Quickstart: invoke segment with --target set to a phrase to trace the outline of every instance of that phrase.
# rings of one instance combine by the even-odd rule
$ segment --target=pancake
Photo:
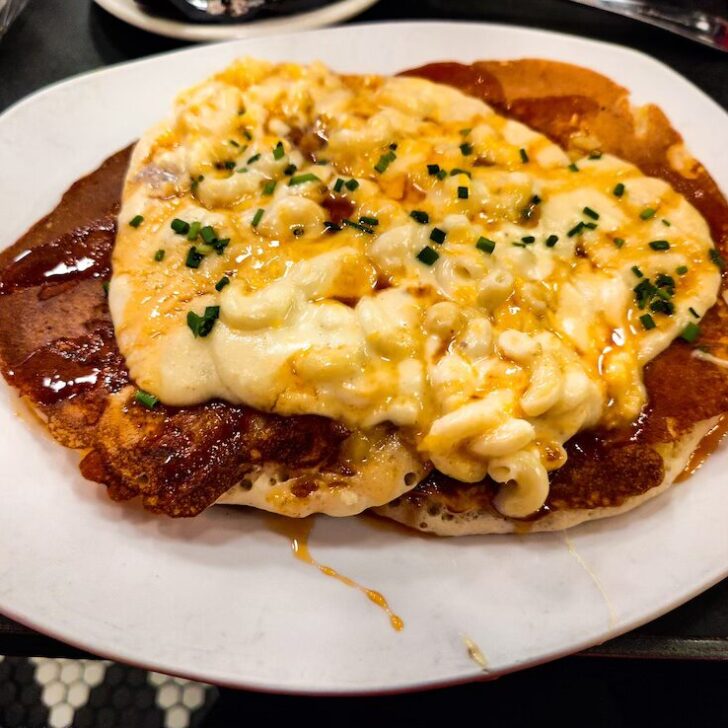
[[[448,535],[562,528],[591,518],[620,513],[668,488],[703,435],[728,407],[728,375],[720,366],[696,359],[690,345],[677,341],[647,366],[644,379],[650,403],[632,428],[582,433],[566,443],[567,465],[550,473],[550,492],[544,508],[528,520],[502,517],[493,504],[497,486],[490,479],[470,485],[446,477],[418,456],[413,445],[396,428],[384,424],[366,438],[334,420],[314,415],[281,416],[219,401],[180,407],[158,405],[153,411],[141,406],[116,342],[102,283],[108,281],[121,189],[130,154],[125,149],[69,190],[57,209],[0,256],[0,360],[4,375],[39,412],[58,442],[86,452],[80,468],[87,478],[105,484],[111,497],[121,501],[139,496],[147,509],[173,516],[194,516],[215,502],[250,505],[296,517],[317,511],[346,516],[379,504],[378,513],[423,530]],[[410,73],[452,85],[482,99],[504,115],[526,123],[578,157],[593,150],[614,154],[638,165],[643,172],[666,180],[702,213],[723,256],[727,247],[728,210],[721,194],[703,167],[689,156],[662,113],[653,106],[633,112],[626,91],[600,75],[565,64],[529,60],[506,63],[438,64]],[[700,345],[719,358],[726,356],[726,307],[722,298],[701,323]]]
[[[458,535],[558,530],[590,520],[621,514],[666,491],[681,473],[699,443],[728,410],[728,369],[694,354],[704,351],[724,362],[728,354],[728,311],[724,274],[720,298],[701,323],[700,349],[678,340],[645,367],[644,378],[649,403],[632,426],[612,431],[582,432],[566,444],[568,456],[565,466],[551,473],[549,495],[544,507],[528,519],[508,519],[493,506],[494,483],[463,484],[434,471],[415,490],[376,510],[378,514],[435,535]],[[567,64],[538,60],[483,62],[467,66],[452,63],[432,64],[407,73],[456,86],[483,99],[495,108],[545,134],[574,155],[592,149],[614,154],[638,165],[643,172],[663,179],[687,197],[708,221],[715,244],[724,258],[728,252],[728,204],[706,169],[685,150],[680,136],[657,106],[631,107],[628,91],[600,74]]]

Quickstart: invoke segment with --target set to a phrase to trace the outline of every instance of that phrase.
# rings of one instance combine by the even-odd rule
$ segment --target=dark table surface
[[[0,112],[19,99],[48,84],[96,68],[181,47],[186,44],[140,31],[117,20],[87,0],[34,0],[0,43]],[[661,31],[609,14],[557,0],[526,0],[499,2],[495,0],[436,0],[399,2],[384,0],[351,22],[373,22],[389,20],[434,19],[479,20],[533,26],[622,44],[646,52],[676,69],[723,106],[728,108],[728,56]],[[589,651],[591,655],[606,657],[673,658],[715,660],[728,660],[728,579],[675,611],[625,636]],[[26,629],[0,616],[0,654],[55,655],[79,654],[76,650]],[[725,0],[701,3],[701,7],[725,11]]]

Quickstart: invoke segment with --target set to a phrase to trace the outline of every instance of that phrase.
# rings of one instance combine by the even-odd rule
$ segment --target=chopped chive
[[[171,229],[176,233],[181,235],[185,235],[188,233],[190,225],[186,221],[176,218],[172,220],[170,225]]]
[[[205,256],[204,253],[200,252],[194,245],[189,250],[185,261],[185,265],[190,268],[194,269],[199,268],[200,264]]]
[[[614,239],[613,237],[613,242],[617,248],[621,248],[623,247],[625,243],[624,239],[619,237],[615,237]]]
[[[600,217],[599,213],[587,206],[583,208],[583,213],[587,216],[594,220],[598,220]]]
[[[395,150],[398,148],[398,144],[395,142],[389,144],[389,149],[394,151]]]
[[[670,243],[666,240],[656,240],[649,242],[649,246],[656,251],[664,251],[670,249]]]
[[[333,187],[333,189],[335,193],[339,193],[341,192],[343,188],[345,183],[344,179],[338,177]]]
[[[434,227],[430,234],[430,240],[438,244],[443,244],[446,236],[446,232],[439,228]]]
[[[254,215],[251,222],[251,227],[256,228],[260,222],[265,212],[263,208],[259,208]]]
[[[341,226],[337,224],[332,221],[324,221],[323,225],[325,229],[329,232],[335,232],[341,230]]]
[[[593,230],[597,229],[598,225],[594,222],[585,222],[584,224],[584,228],[587,229]]]
[[[306,174],[296,175],[291,177],[288,184],[290,186],[295,186],[306,183],[311,182],[317,181],[321,181],[319,177],[312,173],[304,173]]]
[[[439,255],[436,250],[426,245],[416,256],[418,260],[426,265],[430,266],[434,264],[439,257]]]
[[[697,319],[701,318],[700,317],[700,316],[696,310],[692,307],[691,307],[687,310]]]
[[[251,132],[248,129],[244,129],[242,133],[248,141],[252,140],[253,137]]]
[[[187,325],[192,331],[195,338],[202,337],[206,337],[211,331],[216,321],[219,317],[220,306],[209,306],[205,308],[204,314],[201,317],[190,310],[187,315]]]
[[[640,213],[639,217],[645,221],[653,218],[656,213],[656,210],[652,208],[646,208]]]
[[[724,259],[716,248],[711,248],[709,251],[709,255],[710,259],[721,271],[725,269],[726,263]]]
[[[476,247],[480,250],[489,254],[492,254],[495,248],[496,244],[494,241],[482,236],[481,236],[476,243]]]
[[[247,167],[241,167],[236,170],[236,173],[241,174],[249,172]]]
[[[272,195],[275,189],[277,184],[276,180],[268,180],[263,187],[262,194],[268,196]]]
[[[283,158],[285,151],[282,142],[278,140],[278,142],[272,151],[274,159],[279,160]]]
[[[460,135],[465,136],[469,135],[472,130],[471,128],[464,128],[459,130]]]
[[[362,216],[358,219],[360,223],[371,226],[378,226],[379,222],[378,218],[374,217],[366,216]]]
[[[450,172],[450,176],[454,176],[460,174],[464,174],[470,178],[472,177],[471,172],[467,170],[461,168],[455,167],[457,168],[453,168]]]
[[[531,204],[536,205],[540,204],[543,200],[537,195],[533,195],[530,202]]]
[[[204,176],[202,175],[198,175],[197,177],[192,179],[191,184],[191,192],[195,192],[200,182],[204,181]]]
[[[187,241],[193,242],[196,240],[202,226],[201,222],[195,221],[190,224],[189,229],[187,236]]]
[[[108,297],[109,291],[109,281],[104,281],[102,284],[102,289],[104,293],[105,296]]]
[[[165,255],[165,250],[163,249],[159,249],[155,252],[154,257],[155,262],[160,262],[164,259]]]
[[[228,160],[223,163],[223,168],[229,170],[231,170],[235,168],[236,162],[233,160]]]
[[[437,179],[441,181],[447,177],[447,171],[443,169],[441,169],[437,174]]]
[[[381,174],[385,172],[388,167],[396,158],[396,154],[392,150],[380,156],[378,163],[374,165],[374,169]]]
[[[414,210],[410,212],[410,217],[420,224],[427,224],[429,221],[429,216],[427,212],[419,210]]]
[[[143,406],[148,409],[151,410],[158,404],[159,400],[156,396],[145,391],[140,389],[137,389],[134,396],[135,401]]]
[[[648,302],[653,298],[656,293],[656,287],[647,279],[643,278],[638,285],[637,285],[632,289],[635,294],[637,304],[640,309],[644,309]]]
[[[681,276],[685,275],[688,271],[689,270],[688,266],[683,265],[676,267],[676,273]]]
[[[346,188],[350,191],[354,191],[359,187],[359,183],[356,179],[351,179],[347,180],[345,184]]]
[[[535,242],[535,237],[531,235],[527,236],[521,237],[521,241],[526,244],[531,244]]]
[[[215,289],[219,292],[223,290],[230,282],[230,280],[228,276],[223,276],[215,285]]]
[[[557,235],[553,234],[549,235],[545,242],[546,246],[549,247],[554,247],[558,240],[559,239]]]
[[[231,145],[239,148],[240,146],[240,144],[236,141],[232,139],[229,139],[228,142]]]
[[[457,195],[459,199],[468,199],[469,195],[469,192],[468,187],[463,186],[459,186],[457,189]]]
[[[223,239],[217,239],[213,240],[210,244],[218,255],[222,255],[225,249],[230,242],[230,238],[225,238]]]
[[[634,265],[631,269],[635,276],[639,278],[645,277],[644,276],[644,275],[640,268],[638,266]]]
[[[620,198],[624,195],[626,189],[624,184],[623,183],[619,183],[614,187],[613,191],[613,195]]]
[[[567,237],[573,237],[581,233],[585,226],[585,222],[580,222],[567,232]]]
[[[256,162],[260,159],[261,155],[262,154],[258,153],[250,157],[246,162],[246,164],[252,164]]]
[[[373,234],[374,231],[369,227],[353,221],[349,219],[342,219],[342,224],[349,227],[359,230],[368,234]]]
[[[568,169],[573,172],[578,172],[580,171],[576,163],[572,163],[568,165]]]
[[[473,147],[471,143],[463,142],[459,147],[462,155],[467,156],[471,155],[473,151]]]
[[[296,171],[297,170],[297,166],[295,164],[291,163],[285,167],[284,170],[284,175],[289,176],[293,175]]]
[[[652,301],[650,305],[650,309],[652,312],[659,313],[667,315],[673,315],[675,308],[674,304],[670,301],[662,298],[657,299]]]
[[[642,325],[645,330],[650,330],[655,328],[656,324],[653,318],[650,314],[644,314],[639,317],[639,319]]]
[[[144,217],[141,215],[135,215],[129,222],[130,227],[138,228],[144,220]]]
[[[201,228],[199,232],[200,236],[205,243],[210,244],[215,240],[217,236],[213,227],[208,225]]]
[[[692,322],[689,322],[685,327],[681,333],[680,336],[683,340],[689,343],[693,343],[697,339],[700,334],[700,330],[699,326]]]
[[[659,288],[666,288],[671,289],[674,294],[675,282],[673,277],[664,273],[661,273],[657,275],[655,282]]]
[[[602,152],[598,150],[593,150],[587,157],[591,160],[598,160],[602,158],[603,154]]]
[[[661,221],[664,226],[669,227],[671,226],[671,222],[667,219],[663,218]]]
[[[437,164],[428,164],[427,166],[428,174],[431,176],[437,176],[440,172],[440,166]]]
[[[520,156],[521,159],[523,163],[527,163],[530,161],[529,156],[525,148],[520,148],[519,152]]]

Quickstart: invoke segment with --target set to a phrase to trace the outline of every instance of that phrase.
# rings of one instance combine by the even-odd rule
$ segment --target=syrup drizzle
[[[380,592],[366,587],[326,565],[322,564],[311,555],[308,544],[315,521],[312,517],[302,519],[288,518],[271,518],[272,529],[290,539],[291,549],[295,558],[309,565],[317,568],[321,573],[357,590],[363,594],[374,604],[387,614],[392,628],[396,631],[401,631],[404,627],[404,622],[401,617],[394,613],[387,600]]]

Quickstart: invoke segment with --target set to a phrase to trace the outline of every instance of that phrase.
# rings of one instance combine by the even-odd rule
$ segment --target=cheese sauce
[[[720,278],[708,225],[688,201],[662,180],[644,176],[637,167],[597,149],[574,159],[544,136],[499,115],[478,99],[422,79],[340,76],[317,64],[305,67],[244,60],[181,96],[170,119],[146,134],[137,147],[127,179],[114,258],[110,302],[118,341],[135,381],[168,404],[187,406],[215,397],[286,415],[318,413],[362,431],[388,421],[411,433],[423,454],[442,472],[460,481],[477,482],[487,476],[502,484],[495,503],[503,514],[519,518],[537,511],[548,497],[548,473],[565,462],[564,443],[583,428],[630,423],[646,402],[641,369],[681,334],[689,339],[717,294]]]

